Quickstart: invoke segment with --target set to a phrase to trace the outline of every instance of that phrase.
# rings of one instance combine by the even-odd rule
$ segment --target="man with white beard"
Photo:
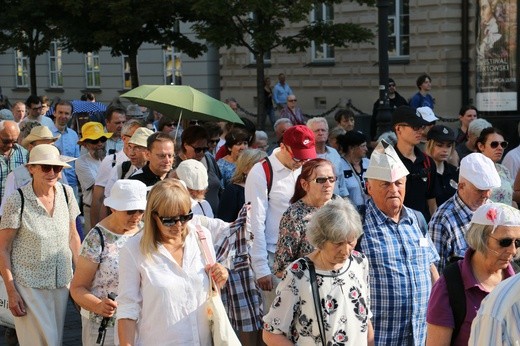
[[[90,211],[92,200],[92,191],[98,171],[102,161],[106,154],[105,146],[107,139],[111,137],[113,133],[105,133],[102,124],[97,122],[88,122],[83,125],[81,131],[82,137],[77,143],[87,148],[87,153],[81,155],[76,162],[75,169],[82,191],[83,197],[83,211],[85,223],[84,226],[86,233],[91,229],[90,218]]]

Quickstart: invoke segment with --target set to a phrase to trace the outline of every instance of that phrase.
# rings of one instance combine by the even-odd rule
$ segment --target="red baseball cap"
[[[290,147],[294,157],[299,160],[304,160],[313,159],[317,157],[315,147],[315,138],[314,134],[307,126],[303,125],[297,125],[291,127],[284,132],[282,143],[285,145]]]

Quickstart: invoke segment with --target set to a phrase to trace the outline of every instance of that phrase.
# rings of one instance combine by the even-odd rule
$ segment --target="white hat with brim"
[[[60,155],[59,151],[54,145],[50,144],[41,144],[31,149],[29,156],[29,162],[25,165],[43,165],[62,166],[65,168],[70,168],[72,167],[66,163],[76,160],[76,158],[65,156]]]
[[[30,134],[28,135],[22,140],[21,145],[26,148],[31,143],[35,141],[42,140],[52,140],[53,142],[57,141],[60,137],[62,135],[58,134],[55,137],[50,130],[47,126],[37,126],[33,128],[32,127]]]
[[[204,190],[208,188],[208,177],[207,170],[203,164],[200,161],[192,159],[188,159],[181,162],[176,169],[176,174],[180,180],[184,182],[188,188],[199,191]]]
[[[117,211],[142,210],[146,210],[146,202],[147,188],[145,184],[138,180],[122,179],[115,182],[111,189],[110,196],[104,200],[104,205]]]
[[[147,141],[148,137],[155,133],[151,130],[145,127],[140,127],[134,132],[129,141],[129,144],[132,144],[144,147],[146,148],[147,146]]]
[[[483,225],[489,225],[493,226],[492,234],[498,226],[503,226],[516,227],[520,226],[520,212],[519,210],[508,205],[501,203],[497,203],[491,202],[482,205],[475,211],[472,217],[471,222],[472,223]]]
[[[377,145],[372,154],[370,159],[370,163],[365,174],[366,178],[390,182],[394,182],[408,175],[409,172],[402,162],[394,148],[390,144],[383,140],[381,140]]]
[[[426,107],[420,107],[416,109],[416,115],[429,123],[432,123],[440,119],[437,118],[439,117],[436,117],[433,111],[430,107],[424,106]]]
[[[459,176],[467,180],[478,189],[483,190],[487,190],[499,187],[501,186],[501,179],[493,161],[481,153],[472,153],[462,158],[459,169]]]

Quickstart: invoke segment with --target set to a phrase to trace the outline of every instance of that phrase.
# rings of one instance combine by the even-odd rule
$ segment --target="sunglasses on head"
[[[495,239],[498,243],[500,247],[505,248],[509,247],[514,241],[514,245],[516,249],[520,249],[520,239],[504,238],[499,239],[494,237],[490,235],[489,237]]]
[[[174,225],[178,222],[185,223],[189,221],[193,218],[193,213],[190,211],[188,214],[169,217],[162,217],[158,216],[158,217],[162,224],[166,227],[170,227]]]
[[[52,170],[55,172],[53,173],[58,173],[62,171],[63,167],[64,166],[50,165],[40,165],[42,172],[47,173],[51,171]]]
[[[490,147],[493,149],[495,149],[500,145],[503,149],[507,148],[508,144],[508,142],[506,141],[498,142],[500,141],[493,141],[490,143]]]
[[[127,210],[126,212],[129,216],[133,215],[137,213],[138,214],[143,214],[144,212],[144,210]]]
[[[310,180],[318,184],[325,184],[328,180],[331,184],[332,183],[336,182],[337,178],[334,176],[330,176],[326,177],[318,177],[312,180]]]
[[[106,137],[101,137],[97,139],[94,139],[96,140],[90,139],[86,140],[87,143],[94,144],[98,144],[99,142],[104,143],[108,140],[107,139]]]

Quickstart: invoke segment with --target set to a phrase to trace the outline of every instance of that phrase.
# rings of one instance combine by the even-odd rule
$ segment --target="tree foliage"
[[[178,31],[178,19],[183,11],[188,18],[190,9],[182,1],[174,0],[147,1],[133,0],[113,0],[109,1],[101,0],[58,0],[67,14],[60,23],[63,33],[62,38],[66,49],[85,53],[99,50],[103,46],[109,47],[113,56],[128,55],[129,59],[132,88],[139,85],[137,69],[137,54],[140,47],[145,43],[157,44],[164,47],[172,46],[192,57],[197,57],[205,50],[205,46],[201,43],[191,41],[187,36]]]
[[[340,4],[343,0],[314,1],[310,0],[194,0],[193,7],[197,19],[193,28],[200,37],[219,47],[228,47],[235,46],[244,47],[255,56],[257,72],[257,87],[259,126],[263,128],[265,120],[265,104],[263,88],[264,82],[264,54],[274,49],[285,49],[288,53],[300,52],[304,51],[310,47],[313,41],[317,44],[326,43],[338,47],[346,47],[350,44],[370,41],[374,36],[372,31],[357,24],[328,22],[321,20],[311,21],[310,14],[314,6],[324,4]],[[375,5],[375,0],[357,0],[358,4]]]
[[[3,10],[0,16],[0,52],[4,52],[9,49],[13,49],[21,51],[24,55],[29,58],[30,78],[30,88],[32,94],[36,94],[37,88],[35,63],[37,56],[44,54],[49,50],[50,43],[59,36],[59,30],[53,23],[52,14],[55,9],[54,2],[47,0],[0,0],[0,6]]]

